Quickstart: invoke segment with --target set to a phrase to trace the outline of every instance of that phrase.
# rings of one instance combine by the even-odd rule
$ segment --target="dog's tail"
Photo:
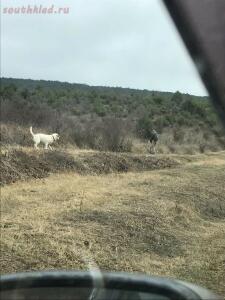
[[[30,132],[33,137],[34,135],[32,128],[32,125],[30,128]]]

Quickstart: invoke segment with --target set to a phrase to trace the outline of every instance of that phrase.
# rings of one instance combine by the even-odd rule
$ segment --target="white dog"
[[[34,146],[37,150],[40,143],[42,143],[46,146],[43,148],[47,149],[50,148],[52,150],[51,144],[59,139],[59,135],[56,133],[54,133],[50,135],[45,134],[41,133],[34,134],[32,130],[32,127],[30,127],[30,132],[33,138],[34,144]]]

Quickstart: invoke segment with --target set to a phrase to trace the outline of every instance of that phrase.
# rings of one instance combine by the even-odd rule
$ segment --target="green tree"
[[[140,118],[137,123],[137,132],[140,137],[147,139],[151,137],[151,132],[153,128],[153,123],[151,119],[149,117],[145,116],[141,118]]]
[[[183,98],[182,94],[178,91],[174,93],[171,99],[172,103],[177,104],[178,104],[178,105],[182,103],[183,99]]]
[[[20,93],[23,98],[26,99],[28,98],[29,94],[29,90],[26,88],[24,88]]]

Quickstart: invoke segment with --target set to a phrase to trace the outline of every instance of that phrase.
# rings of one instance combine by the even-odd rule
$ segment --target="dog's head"
[[[56,141],[57,140],[60,138],[59,135],[60,134],[54,133],[52,135],[54,140]]]

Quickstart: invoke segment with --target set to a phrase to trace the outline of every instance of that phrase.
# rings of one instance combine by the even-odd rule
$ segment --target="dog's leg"
[[[154,146],[151,146],[150,154],[155,154],[154,151]]]
[[[156,154],[155,145],[156,147],[156,142],[154,140],[153,145],[153,153]]]
[[[48,150],[48,143],[46,143],[44,149],[47,150]]]
[[[35,149],[38,149],[38,143],[35,143],[34,146]]]
[[[52,150],[54,149],[50,146],[52,145],[48,145],[49,149]]]
[[[155,143],[153,140],[150,146],[150,151],[149,149],[150,154],[155,154]]]
[[[146,148],[149,153],[151,153],[151,144],[150,140],[148,140]]]

